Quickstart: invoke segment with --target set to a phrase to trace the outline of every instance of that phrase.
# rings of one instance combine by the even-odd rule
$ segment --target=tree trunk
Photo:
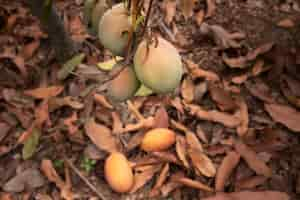
[[[36,16],[40,21],[43,29],[47,33],[51,43],[52,47],[54,48],[57,59],[61,62],[65,62],[73,56],[76,51],[75,44],[73,40],[72,40],[67,32],[64,27],[63,21],[62,20],[57,13],[56,9],[54,8],[52,0],[27,0],[30,7],[32,14]]]

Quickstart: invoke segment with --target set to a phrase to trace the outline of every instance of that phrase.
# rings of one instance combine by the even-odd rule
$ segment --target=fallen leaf
[[[267,43],[258,47],[252,51],[248,52],[249,53],[245,56],[243,56],[235,58],[229,58],[224,52],[222,56],[223,60],[229,67],[234,68],[245,68],[249,66],[249,62],[255,60],[258,56],[266,53],[272,49],[274,45],[274,43]]]
[[[95,102],[104,107],[109,109],[113,109],[113,107],[103,95],[95,93],[94,96],[94,98]]]
[[[265,103],[264,108],[265,106],[265,109],[269,114],[274,121],[282,124],[291,130],[295,132],[300,132],[300,122],[299,124],[300,116],[300,112],[291,107],[286,105],[276,104],[269,104]]]
[[[176,152],[178,157],[183,164],[186,168],[189,168],[189,163],[187,159],[187,146],[185,138],[183,136],[177,135],[176,138]]]
[[[9,193],[3,193],[1,194],[0,195],[0,200],[13,200],[13,198],[11,194]]]
[[[181,102],[181,99],[179,97],[175,97],[175,98],[170,101],[172,102],[170,102],[173,107],[177,109],[176,110],[182,114],[184,114],[184,108]]]
[[[227,127],[234,128],[239,126],[241,122],[240,118],[237,116],[229,114],[224,112],[220,112],[216,110],[212,110],[208,111],[205,110],[201,107],[197,105],[189,104],[187,104],[186,107],[190,114],[197,117],[202,120],[205,120],[220,123]]]
[[[190,60],[185,60],[186,64],[187,67],[190,72],[191,75],[193,79],[199,78],[203,78],[208,81],[219,81],[220,79],[218,75],[216,73],[202,69],[196,64]]]
[[[79,110],[84,108],[84,104],[83,104],[75,99],[74,97],[70,96],[67,96],[63,97],[56,97],[49,99],[49,103],[48,101],[49,107],[49,111],[52,112],[64,106],[68,106],[74,109]]]
[[[189,103],[193,101],[194,99],[194,93],[195,87],[192,80],[189,78],[185,78],[182,83],[181,88],[181,94],[184,100]]]
[[[207,177],[214,177],[216,173],[216,169],[210,158],[206,156],[203,152],[195,149],[188,149],[188,154],[191,159],[192,163],[197,171]]]
[[[194,188],[197,189],[206,191],[211,192],[213,192],[213,188],[210,187],[198,181],[183,177],[184,178],[181,178],[175,179],[175,181],[180,183],[188,187]]]
[[[163,197],[165,197],[169,195],[169,193],[170,193],[176,189],[184,185],[180,183],[175,181],[177,179],[185,177],[183,176],[185,175],[181,172],[176,172],[176,173],[171,175],[170,180],[171,181],[162,186],[160,190],[162,194]]]
[[[130,139],[127,144],[126,148],[129,152],[130,151],[139,146],[141,143],[144,137],[145,133],[141,132],[138,132],[140,133],[136,133],[134,136],[133,135]]]
[[[116,138],[112,135],[111,130],[104,126],[100,124],[97,124],[94,119],[90,119],[88,120],[87,120],[84,126],[85,130],[85,132],[87,135],[91,140],[99,149],[109,152],[114,152],[118,151],[118,144]]]
[[[166,107],[161,106],[156,112],[154,118],[154,127],[152,128],[168,128],[169,126],[169,117],[167,112],[165,108]]]
[[[283,80],[287,83],[288,87],[291,91],[292,94],[297,97],[300,97],[300,81],[297,80],[289,76],[285,75],[283,75]]]
[[[271,91],[271,90],[268,85],[267,85],[262,81],[258,79],[257,79],[254,84],[251,84],[246,82],[245,87],[246,85],[246,87],[252,95],[265,102],[269,103],[273,103],[275,102],[275,98],[272,96]]]
[[[166,180],[168,176],[169,172],[169,163],[166,163],[160,173],[157,179],[155,184],[150,192],[149,196],[152,197],[154,197],[157,193],[158,191],[158,194],[160,190],[159,190]]]
[[[39,170],[34,168],[30,168],[23,171],[21,172],[14,177],[10,179],[7,183],[5,183],[2,189],[7,192],[21,192],[26,188],[24,187],[28,187],[32,189],[38,188],[44,185],[45,184],[45,180]]]
[[[203,9],[202,9],[196,13],[195,18],[196,22],[198,26],[201,26],[202,22],[203,23],[205,15],[205,13]]]
[[[246,102],[244,98],[241,97],[237,99],[237,103],[239,107],[239,111],[240,115],[241,123],[237,128],[237,132],[240,137],[242,137],[246,135],[248,131],[249,122],[248,107]]]
[[[208,143],[209,142],[205,132],[203,130],[199,124],[198,124],[196,128],[196,133],[199,138],[205,143]]]
[[[48,87],[42,87],[30,90],[25,90],[24,93],[25,95],[30,96],[37,99],[48,99],[52,97],[55,97],[61,93],[64,89],[64,87],[62,86],[50,86]]]
[[[244,191],[242,192],[224,193],[217,194],[216,196],[205,198],[202,200],[264,200],[268,199],[273,200],[290,200],[290,197],[286,193],[274,191],[266,191],[258,192]]]
[[[134,177],[134,184],[130,191],[130,193],[134,193],[135,192],[142,187],[149,181],[154,177],[155,173],[156,173],[161,169],[161,165],[149,165],[147,166],[143,166],[135,170],[140,170],[137,172],[135,172]]]
[[[112,133],[116,135],[120,135],[118,134],[122,133],[123,129],[123,124],[118,113],[117,112],[113,112],[111,113],[112,117],[113,123]]]
[[[61,197],[66,200],[72,200],[74,199],[74,195],[72,191],[71,190],[71,186],[69,181],[68,180],[68,174],[66,173],[66,181],[63,181],[56,171],[51,160],[44,159],[41,163],[41,169],[44,174],[48,179],[51,182],[55,183],[55,185],[59,188],[61,193]],[[64,171],[67,172],[66,170]]]
[[[73,135],[77,133],[78,131],[78,126],[75,124],[78,119],[77,117],[77,113],[75,112],[73,112],[71,116],[63,120],[63,123],[66,127],[67,125],[68,131],[68,133],[71,135]]]
[[[105,71],[109,71],[112,70],[112,69],[117,63],[118,62],[122,60],[124,58],[117,56],[115,58],[102,62],[98,63],[97,66],[101,69]]]
[[[12,127],[7,124],[3,122],[4,123],[0,122],[0,142],[6,137],[8,133],[11,128]]]
[[[222,88],[215,84],[210,84],[209,87],[209,89],[212,100],[216,102],[220,110],[225,111],[231,111],[237,108],[237,105],[235,101],[232,97],[230,93]]]
[[[203,152],[203,148],[202,145],[195,134],[193,132],[187,131],[185,134],[186,138],[186,142],[188,146],[188,148],[197,150]]]
[[[236,185],[236,190],[242,190],[253,189],[258,186],[264,184],[267,180],[268,178],[264,176],[255,176],[247,178],[237,181],[235,185]]]
[[[272,175],[272,171],[271,168],[268,167],[265,162],[260,159],[254,150],[253,150],[248,146],[241,141],[239,140],[235,140],[234,145],[235,149],[241,156],[246,162],[251,169],[255,171],[258,175],[263,175],[267,177],[269,177]]]
[[[286,28],[293,28],[295,26],[295,22],[291,19],[290,18],[287,18],[283,19],[276,23],[278,24],[275,24],[279,27]]]
[[[41,131],[36,128],[35,127],[32,131],[32,132],[28,138],[26,140],[23,147],[22,152],[22,156],[24,160],[30,159],[34,154],[35,153],[39,143],[39,139],[41,134],[40,132]]]
[[[8,59],[12,61],[19,70],[22,76],[22,78],[27,79],[28,75],[28,73],[27,69],[25,65],[25,62],[23,57],[19,55],[15,55],[14,53],[9,52],[5,52],[0,55],[0,60],[3,59]]]
[[[181,165],[180,161],[177,159],[176,155],[173,154],[173,152],[162,151],[160,152],[152,152],[152,156],[153,155],[159,159],[160,160],[164,162],[168,162],[173,163],[179,165]]]
[[[233,151],[227,153],[217,171],[215,183],[215,190],[218,191],[224,191],[225,187],[225,185],[233,171],[237,166],[240,160],[240,155]]]
[[[203,22],[200,27],[200,33],[204,35],[207,35],[212,38],[219,48],[223,50],[223,49],[234,48],[239,48],[241,47],[241,43],[237,40],[241,40],[245,38],[247,36],[243,33],[238,32],[230,33],[222,27],[218,25],[210,25],[204,22]]]
[[[35,40],[30,43],[24,46],[22,50],[22,57],[26,60],[30,59],[34,54],[39,47],[40,46],[40,42],[39,40]]]
[[[58,71],[57,76],[57,77],[59,80],[63,80],[67,78],[75,69],[79,64],[81,64],[85,57],[85,54],[82,53],[74,56],[64,64],[63,64],[62,68]]]
[[[174,17],[176,13],[176,8],[177,2],[173,0],[164,0],[163,3],[163,7],[165,11],[165,16],[164,20],[168,26],[169,25],[170,25],[173,20]]]
[[[206,13],[206,17],[212,17],[215,12],[216,8],[215,0],[206,0],[207,9]]]
[[[89,37],[89,36],[87,32],[84,24],[81,19],[81,17],[76,15],[77,16],[71,17],[71,18],[69,22],[69,28],[72,39],[77,42],[82,42]]]
[[[187,19],[193,15],[193,11],[195,6],[196,0],[181,0],[181,6],[183,14],[185,18],[186,19]]]

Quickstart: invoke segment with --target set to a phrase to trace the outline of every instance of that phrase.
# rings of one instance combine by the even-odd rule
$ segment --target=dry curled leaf
[[[54,97],[58,95],[63,91],[64,87],[62,86],[51,86],[49,87],[43,87],[30,90],[25,90],[24,93],[25,95],[30,96],[37,99],[48,99],[52,97]]]
[[[219,76],[215,73],[211,71],[207,71],[203,69],[201,69],[198,65],[192,61],[187,59],[186,61],[185,59],[186,65],[193,79],[199,78],[203,78],[208,81],[218,81],[220,80]]]
[[[51,112],[64,106],[68,106],[74,109],[79,110],[83,108],[85,106],[80,102],[78,101],[74,98],[70,96],[65,96],[67,97],[56,97],[49,99],[49,111]]]
[[[224,112],[220,112],[216,110],[212,110],[208,111],[204,110],[202,107],[195,105],[191,104],[187,104],[186,107],[190,114],[197,117],[202,120],[205,120],[220,123],[227,127],[234,128],[239,126],[241,122],[240,118],[238,116],[229,114]]]
[[[238,40],[244,39],[246,37],[245,34],[237,32],[231,33],[230,33],[222,27],[218,25],[210,25],[204,22],[204,23],[201,24],[200,29],[201,34],[206,35],[207,35],[213,38],[218,47],[218,48],[222,49],[235,48],[240,48],[241,46],[240,42]]]
[[[268,167],[265,162],[260,159],[254,150],[253,150],[248,146],[241,141],[239,140],[235,140],[234,145],[235,149],[241,156],[246,162],[250,168],[256,172],[256,174],[261,175],[265,175],[263,176],[269,177],[272,175],[272,171],[271,168]]]
[[[240,137],[242,137],[246,135],[248,131],[249,119],[248,111],[248,107],[246,102],[244,98],[241,97],[237,99],[237,103],[239,107],[239,111],[241,120],[241,124],[237,127],[237,132]]]
[[[245,68],[249,66],[249,62],[255,60],[258,56],[266,53],[271,50],[274,45],[274,43],[267,43],[258,47],[252,51],[248,52],[248,54],[247,55],[235,58],[229,58],[224,52],[222,56],[223,60],[229,67],[234,68]]]
[[[141,144],[145,134],[146,133],[140,132],[131,137],[127,144],[126,148],[129,152],[130,151],[137,147]]]
[[[195,87],[192,80],[188,77],[184,79],[182,84],[181,87],[181,94],[184,100],[189,103],[193,101],[194,99],[194,93]]]
[[[225,111],[231,111],[238,107],[237,106],[235,101],[232,97],[230,93],[219,86],[215,84],[210,84],[209,87],[209,89],[212,100],[216,102],[220,110]]]
[[[233,151],[232,151],[228,153],[227,153],[217,171],[215,183],[215,190],[218,191],[224,191],[225,185],[233,171],[237,166],[240,160],[240,155]]]
[[[113,107],[103,95],[95,93],[94,96],[94,98],[95,102],[104,107],[109,109],[113,109]]]
[[[176,8],[177,2],[173,0],[165,0],[163,1],[163,5],[165,12],[165,16],[164,20],[168,26],[169,25],[170,25],[173,20],[174,17],[176,13]]]
[[[275,102],[275,98],[272,96],[271,91],[271,90],[268,85],[265,84],[262,80],[258,79],[253,84],[247,83],[245,85],[246,87],[253,96],[256,97],[261,100],[268,103],[273,103]]]
[[[116,138],[112,135],[111,130],[103,125],[99,124],[96,123],[94,119],[88,119],[84,126],[85,130],[85,132],[87,135],[91,140],[99,149],[109,152],[114,152],[118,151],[118,143]]]
[[[199,181],[193,180],[188,178],[182,177],[183,178],[179,178],[175,179],[175,181],[180,183],[188,187],[194,188],[197,189],[206,191],[211,192],[213,192],[213,188],[210,187],[204,184]]]
[[[154,118],[154,127],[152,128],[168,128],[169,126],[169,117],[167,112],[165,108],[166,107],[161,106],[156,112]]]
[[[188,149],[188,154],[191,159],[192,163],[196,170],[197,171],[207,177],[214,177],[216,173],[216,169],[210,158],[207,156],[201,151],[193,149]]]
[[[280,104],[267,104],[267,102],[264,106],[266,111],[267,111],[274,121],[282,124],[291,130],[295,132],[300,132],[300,112],[289,106]]]
[[[204,200],[267,200],[265,199],[274,200],[290,200],[289,195],[286,194],[286,193],[274,191],[266,191],[258,192],[245,191],[241,192],[225,193],[223,193],[218,194],[215,196],[202,199]]]
[[[169,163],[166,163],[160,173],[157,179],[155,184],[150,192],[149,196],[152,197],[157,196],[155,195],[159,194],[160,190],[159,190],[166,180],[168,176],[169,172]]]
[[[186,168],[189,168],[189,163],[187,159],[187,146],[185,138],[183,136],[177,135],[176,138],[176,152],[178,157]]]
[[[123,129],[123,124],[118,113],[116,112],[112,112],[111,114],[113,122],[113,126],[112,131],[113,134],[117,135],[121,133],[122,133]]]
[[[195,6],[196,0],[181,0],[181,6],[183,14],[185,18],[186,19],[187,19],[193,15],[193,11]]]
[[[147,166],[143,166],[135,169],[136,171],[134,175],[134,184],[130,191],[130,193],[134,193],[135,192],[142,187],[149,181],[154,177],[155,173],[156,173],[161,169],[161,165],[149,165]]]
[[[252,189],[260,185],[264,184],[267,180],[268,178],[264,176],[255,176],[247,178],[237,181],[236,184],[236,190],[239,190]]]

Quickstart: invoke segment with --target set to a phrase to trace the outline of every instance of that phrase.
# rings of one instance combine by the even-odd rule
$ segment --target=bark
[[[52,0],[27,0],[32,13],[35,16],[40,20],[43,30],[47,33],[51,43],[52,47],[54,48],[57,59],[61,62],[65,62],[73,56],[76,51],[75,42],[72,40],[64,26],[62,19],[59,16],[55,8],[54,8]]]

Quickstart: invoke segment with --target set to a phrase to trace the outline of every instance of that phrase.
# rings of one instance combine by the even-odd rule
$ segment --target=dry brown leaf
[[[246,83],[245,85],[246,87],[252,95],[265,102],[270,103],[274,103],[275,101],[275,100],[271,93],[271,90],[268,85],[267,85],[262,81],[258,79],[257,79],[255,83],[254,84]]]
[[[72,97],[71,96],[68,96],[64,97],[56,97],[49,99],[49,111],[51,112],[64,106],[68,106],[74,109],[79,110],[83,108],[84,106],[83,104]]]
[[[159,190],[162,186],[166,180],[168,176],[169,172],[169,163],[166,163],[160,173],[157,179],[155,184],[150,192],[149,196],[152,197],[157,196],[155,195],[159,194],[160,190]]]
[[[58,188],[60,189],[62,198],[68,200],[72,200],[74,199],[74,195],[71,190],[71,185],[67,177],[68,176],[66,173],[66,182],[63,181],[56,171],[53,165],[51,160],[42,160],[41,167],[42,172],[43,172],[50,182],[51,182],[55,183]]]
[[[212,17],[215,12],[216,8],[215,0],[206,0],[207,7],[206,16],[207,17]]]
[[[154,117],[150,117],[152,116],[149,117],[145,119],[140,120],[138,123],[134,124],[127,124],[123,130],[122,132],[124,133],[128,132],[137,131],[143,129],[145,129],[152,128],[154,125],[155,124]]]
[[[187,168],[189,168],[189,163],[186,156],[187,156],[187,146],[185,138],[183,136],[177,135],[176,138],[176,151],[178,158],[182,161],[183,165]]]
[[[295,22],[291,19],[290,18],[286,18],[281,20],[277,23],[277,26],[284,28],[293,28],[295,26]]]
[[[205,143],[208,143],[209,142],[207,137],[205,133],[201,127],[200,125],[197,125],[196,129],[196,133],[199,138]]]
[[[267,180],[268,178],[264,176],[255,176],[251,177],[237,181],[236,184],[236,190],[243,190],[252,189],[260,185],[264,184]]]
[[[103,95],[95,93],[94,96],[94,98],[95,102],[104,107],[109,109],[113,109],[113,107]]]
[[[188,148],[197,150],[203,152],[203,148],[202,145],[197,137],[193,132],[187,131],[185,134],[186,138],[186,142],[188,146]]]
[[[271,50],[274,45],[274,43],[267,43],[260,46],[252,51],[248,52],[249,53],[245,56],[243,56],[235,58],[229,58],[224,52],[222,56],[223,58],[223,60],[229,67],[234,68],[245,68],[249,66],[248,63],[249,62],[255,60],[258,56],[266,53]]]
[[[286,194],[286,193],[274,191],[266,191],[258,192],[244,191],[242,192],[224,193],[217,194],[216,196],[205,198],[202,199],[205,200],[267,200],[265,199],[274,200],[290,200],[289,195]]]
[[[143,139],[145,134],[142,132],[140,132],[131,137],[127,145],[126,146],[127,150],[130,151],[139,146],[141,143]]]
[[[212,100],[216,102],[220,110],[225,111],[231,111],[236,109],[237,107],[237,105],[235,101],[232,97],[230,93],[219,86],[215,84],[210,84],[209,87],[209,89]]]
[[[262,59],[258,59],[255,63],[252,69],[252,74],[250,75],[255,76],[257,76],[261,73],[265,71],[266,69],[263,68],[265,64],[264,60]]]
[[[160,160],[164,162],[168,162],[173,163],[179,165],[181,165],[180,161],[177,159],[176,154],[175,156],[172,152],[168,152],[164,151],[166,152],[160,151],[162,152],[153,152],[152,155],[153,155],[159,159]]]
[[[161,165],[149,165],[147,166],[140,167],[137,169],[135,169],[139,172],[135,172],[134,177],[134,184],[130,191],[130,193],[134,193],[135,192],[142,187],[149,181],[152,179],[156,172],[157,172],[161,169]]]
[[[186,19],[187,19],[193,15],[193,11],[195,6],[196,0],[181,0],[181,6],[183,14],[185,18]]]
[[[203,152],[195,149],[188,149],[188,154],[191,159],[192,163],[194,166],[197,172],[198,172],[201,174],[202,174],[207,177],[214,177],[216,173],[216,169],[210,158],[206,156]]]
[[[27,69],[25,65],[25,61],[23,57],[19,55],[15,55],[14,53],[10,52],[5,52],[0,55],[0,60],[3,59],[10,59],[16,66],[19,70],[22,76],[22,78],[26,79],[28,77],[28,73]]]
[[[236,150],[246,162],[251,169],[255,171],[258,175],[263,175],[267,177],[269,177],[272,175],[272,171],[271,168],[268,167],[265,162],[260,159],[254,150],[253,150],[248,146],[241,141],[239,140],[235,140],[234,145],[234,146]]]
[[[205,120],[220,123],[227,127],[234,128],[239,126],[241,122],[240,118],[238,116],[229,114],[224,112],[220,112],[216,110],[213,110],[207,111],[200,107],[201,106],[191,104],[187,104],[186,107],[188,111],[189,109],[190,114],[197,117],[202,120]]]
[[[34,41],[24,46],[22,50],[22,57],[26,60],[32,57],[38,48],[39,48],[40,44],[40,40],[34,40]]]
[[[68,131],[68,133],[72,135],[73,135],[78,132],[78,128],[75,124],[75,122],[79,119],[77,118],[77,114],[76,112],[72,112],[74,113],[69,117],[65,119],[64,120],[63,122],[66,127],[67,125]]]
[[[62,86],[51,86],[49,87],[43,87],[30,90],[25,90],[24,93],[25,95],[30,96],[37,99],[48,99],[52,97],[54,97],[58,95],[63,91],[64,87]]]
[[[94,119],[91,119],[87,120],[84,126],[85,130],[85,132],[87,135],[91,140],[99,149],[109,152],[114,152],[118,151],[118,143],[116,139],[112,134],[110,129],[109,129],[103,125],[99,124],[96,123]]]
[[[205,13],[203,9],[202,9],[196,13],[195,18],[196,22],[198,26],[201,26],[202,22],[203,23],[205,15]]]
[[[222,162],[217,171],[215,183],[215,190],[218,191],[224,191],[225,185],[233,171],[237,166],[240,160],[240,155],[233,151],[231,151],[225,156]]]
[[[207,71],[203,69],[200,68],[197,64],[190,60],[186,59],[186,61],[185,59],[186,65],[193,79],[199,78],[203,78],[208,81],[218,81],[220,80],[219,76],[215,73],[211,71]]]
[[[182,178],[175,179],[175,181],[180,183],[188,187],[194,188],[197,189],[206,191],[211,192],[213,192],[213,188],[210,187],[204,184],[199,181],[194,180],[187,178],[184,177]]]
[[[178,112],[181,112],[179,113],[184,114],[184,108],[181,102],[181,99],[179,97],[175,97],[175,98],[170,101],[172,102],[170,102],[172,106],[176,108]]]
[[[264,106],[266,111],[267,111],[274,121],[282,124],[291,130],[295,132],[300,132],[300,112],[289,106],[280,104],[267,104],[267,102]]]
[[[241,124],[237,127],[237,132],[240,137],[242,137],[246,135],[248,131],[249,119],[248,111],[248,107],[246,102],[244,98],[240,97],[239,99],[238,97],[237,103],[239,107],[239,111],[241,120]]]
[[[13,200],[12,195],[8,193],[4,193],[0,194],[0,200]]]
[[[292,94],[297,97],[300,97],[300,81],[297,80],[289,76],[285,75],[283,75],[283,82],[284,80],[287,84],[289,89],[290,89]]]
[[[123,129],[123,124],[118,113],[117,112],[113,112],[111,113],[112,117],[113,123],[112,133],[116,135],[120,135],[118,134],[122,133]]]
[[[194,93],[195,87],[192,80],[188,77],[184,79],[182,84],[181,87],[181,94],[184,100],[189,103],[193,101],[194,99]]]
[[[167,112],[165,108],[166,107],[161,106],[156,112],[154,118],[154,127],[152,128],[168,128],[169,126],[169,117]]]
[[[170,25],[173,20],[174,17],[176,13],[176,7],[177,3],[176,0],[164,0],[163,5],[165,12],[165,17],[164,19],[167,25]]]

